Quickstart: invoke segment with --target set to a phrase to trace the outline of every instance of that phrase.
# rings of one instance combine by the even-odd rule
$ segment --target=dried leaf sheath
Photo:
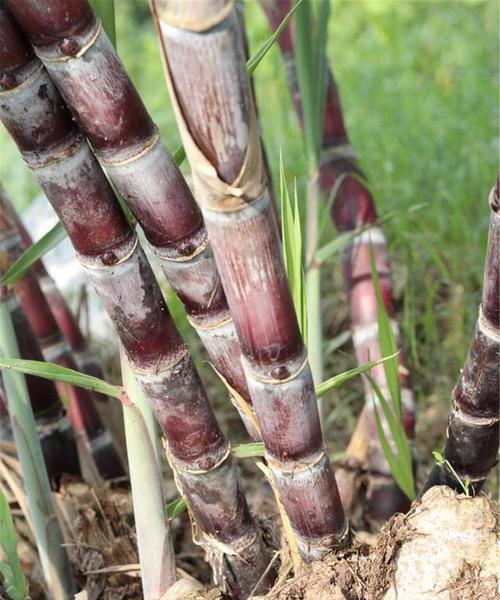
[[[244,45],[232,2],[217,0],[205,2],[154,2],[159,25],[171,93],[185,149],[192,168],[196,195],[201,205],[223,284],[242,348],[246,377],[266,448],[266,456],[304,560],[312,560],[345,540],[347,525],[340,503],[332,469],[324,448],[312,379],[305,350],[298,327],[282,260],[278,231],[267,189],[251,89],[246,71]]]
[[[245,598],[256,584],[268,563],[268,556],[239,486],[228,443],[220,430],[185,344],[175,328],[151,269],[104,175],[84,138],[76,127],[49,77],[37,59],[16,49],[26,50],[18,31],[4,10],[0,10],[0,38],[8,44],[8,51],[18,59],[15,70],[0,58],[0,83],[6,71],[16,84],[0,93],[0,117],[18,144],[24,157],[62,221],[80,260],[113,322],[132,365],[168,441],[168,455],[195,522],[198,542],[208,551],[218,583],[228,587],[236,598]]]
[[[490,222],[487,255],[485,265],[482,300],[478,318],[465,364],[456,386],[453,390],[445,446],[443,454],[463,481],[470,480],[474,493],[479,492],[488,474],[496,463],[499,444],[500,353],[500,185],[490,192]],[[422,494],[433,485],[447,485],[461,492],[461,485],[445,465],[440,466],[436,465],[427,479]]]
[[[14,2],[9,6],[24,28],[50,74],[111,178],[117,190],[136,215],[153,250],[160,260],[164,273],[186,308],[189,320],[196,329],[216,368],[243,399],[250,400],[240,359],[240,350],[200,212],[180,172],[160,139],[159,133],[87,0],[50,0],[37,2]],[[259,439],[258,433],[244,414],[239,411],[253,439]]]
[[[322,152],[319,174],[322,193],[327,199],[340,177],[344,178],[339,187],[331,209],[331,215],[338,232],[348,232],[377,221],[377,212],[372,195],[359,179],[361,172],[358,166],[344,125],[342,109],[333,74],[329,70],[323,127]],[[390,262],[383,231],[373,227],[369,232],[358,236],[342,255],[344,285],[349,299],[354,346],[358,363],[380,358],[377,325],[377,305],[371,274],[369,255],[370,240],[373,246],[385,308],[390,316],[394,316]],[[388,465],[378,439],[373,411],[373,394],[369,383],[365,382],[366,404],[348,448],[347,454],[357,461],[368,464],[373,473],[370,477],[367,494],[369,515],[377,521],[385,521],[395,512],[406,511],[410,502],[392,479]],[[295,35],[291,24],[278,40],[286,66],[293,101],[300,122],[302,123],[302,101],[297,78],[294,56]],[[413,440],[415,421],[415,401],[403,355],[401,361],[400,378],[404,425],[407,436]],[[259,0],[272,27],[275,30],[292,6],[292,0]],[[349,471],[341,470],[338,479],[342,498],[347,508],[354,502],[353,489],[353,476]],[[383,366],[375,368],[372,375],[385,396],[389,397]],[[394,319],[392,323],[396,338],[400,337],[398,324]]]

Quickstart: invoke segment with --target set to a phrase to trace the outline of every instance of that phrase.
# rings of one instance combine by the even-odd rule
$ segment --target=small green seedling
[[[465,480],[462,480],[449,461],[438,451],[434,449],[433,455],[437,465],[441,467],[444,467],[449,470],[463,489],[464,493],[467,497],[471,497],[471,490],[470,483],[471,485],[470,479],[466,478]]]

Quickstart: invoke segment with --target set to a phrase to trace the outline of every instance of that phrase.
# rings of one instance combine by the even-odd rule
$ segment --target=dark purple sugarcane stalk
[[[91,351],[76,319],[66,300],[53,279],[47,271],[42,260],[40,259],[34,263],[32,268],[37,277],[40,286],[44,294],[59,328],[70,347],[79,371],[104,380],[104,373],[95,356]],[[29,248],[34,242],[12,204],[8,202],[10,210],[15,221],[24,247]],[[95,392],[94,397],[99,400],[106,401],[106,396]]]
[[[331,211],[332,220],[339,232],[349,232],[368,224],[376,224],[377,212],[372,194],[360,180],[361,172],[350,144],[344,122],[339,96],[333,75],[329,69],[326,96],[319,178],[323,196],[328,198],[336,182],[342,177]],[[374,226],[368,231],[356,237],[343,253],[342,258],[344,285],[349,299],[353,340],[356,356],[359,364],[381,358],[378,336],[376,298],[371,276],[370,259],[370,241],[373,248],[384,304],[391,319],[394,332],[402,348],[398,324],[394,318],[394,309],[390,262],[384,235],[380,227]],[[378,438],[373,410],[373,393],[369,382],[365,381],[366,402],[360,424],[355,433],[356,439],[352,439],[349,448],[364,448],[367,455],[358,455],[358,461],[367,462],[371,471],[367,493],[368,514],[377,522],[386,521],[394,512],[405,512],[409,506],[409,501],[393,480]],[[293,101],[299,120],[302,125],[302,106],[294,59],[294,24],[290,24],[278,40],[286,66]],[[400,376],[403,422],[406,433],[410,439],[414,439],[415,415],[415,403],[404,355],[400,357]],[[292,0],[259,0],[273,29],[277,28],[292,6]],[[342,498],[353,497],[351,490],[353,479],[347,472],[343,472],[338,482]],[[390,397],[382,364],[372,371],[372,376],[386,397]],[[358,440],[363,436],[366,441]]]
[[[53,382],[27,375],[26,382],[45,462],[51,485],[56,488],[60,476],[64,473],[79,475],[80,471],[77,449],[72,431],[61,402]],[[8,303],[21,358],[31,360],[43,360],[43,355],[32,329],[15,295],[4,286],[1,290],[2,300]],[[15,239],[16,233],[10,221],[4,219],[5,215],[1,209],[2,191],[0,187],[0,277],[4,276],[11,263],[10,253],[13,243],[20,241]],[[4,434],[12,440],[12,428],[7,426],[5,415],[8,411],[8,400],[2,386],[0,404],[1,419],[6,428],[2,428],[2,440]]]
[[[7,49],[0,53],[0,85],[9,75],[11,85],[0,93],[0,117],[18,145],[25,159],[64,225],[81,263],[114,324],[138,380],[142,386],[167,441],[167,455],[195,523],[196,541],[207,551],[217,582],[226,587],[237,598],[246,598],[259,580],[269,562],[269,556],[240,488],[229,444],[220,429],[186,346],[172,320],[150,266],[138,242],[137,235],[127,221],[102,170],[40,61],[35,57],[6,11],[0,10],[0,39]],[[261,587],[266,588],[270,578],[264,577]],[[2,61],[6,55],[11,61]]]
[[[92,392],[61,382],[56,382],[56,388],[67,409],[67,414],[76,436],[86,444],[100,474],[105,478],[113,478],[125,475],[125,471],[109,433],[105,429],[95,406]],[[33,272],[29,272],[15,284],[15,292],[21,307],[42,350],[44,359],[68,368],[77,369],[73,356],[57,325],[49,305]],[[0,210],[2,221],[7,227],[3,238],[5,259],[13,263],[22,253],[24,248],[17,225],[4,191],[0,185]]]
[[[248,404],[249,395],[240,359],[240,350],[201,214],[183,177],[160,138],[159,133],[93,10],[88,0],[26,0],[7,3],[24,30],[78,122],[119,193],[135,214],[170,284],[185,306],[190,323],[195,327],[216,369]],[[251,411],[245,406],[239,411],[251,436],[260,439]]]
[[[153,5],[167,69],[167,78],[186,153],[192,167],[196,197],[201,205],[220,274],[243,352],[243,362],[250,392],[266,449],[266,458],[303,559],[310,561],[347,541],[348,527],[340,502],[334,475],[323,441],[312,378],[304,345],[299,330],[284,268],[277,225],[268,192],[252,93],[246,69],[243,37],[233,3],[225,0],[212,0],[201,3],[194,1],[154,1]]]
[[[453,468],[463,482],[469,479],[473,493],[478,494],[489,473],[496,463],[499,444],[500,354],[500,179],[489,195],[490,219],[488,243],[484,274],[482,298],[478,318],[464,366],[457,383],[452,392],[450,412],[443,455]],[[459,491],[463,491],[462,485],[446,464],[436,464],[430,474],[421,493],[435,485],[446,485]]]

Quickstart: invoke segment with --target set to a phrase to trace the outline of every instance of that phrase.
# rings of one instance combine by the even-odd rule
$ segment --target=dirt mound
[[[499,563],[496,549],[497,535],[497,516],[495,508],[487,497],[468,498],[444,487],[435,487],[428,491],[420,502],[415,504],[408,515],[395,515],[380,532],[376,544],[371,548],[364,544],[356,544],[348,552],[327,556],[321,561],[306,566],[298,575],[267,595],[265,600],[494,600],[498,598],[498,579]]]

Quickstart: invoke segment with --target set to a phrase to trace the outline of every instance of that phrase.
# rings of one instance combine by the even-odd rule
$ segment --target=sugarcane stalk
[[[282,258],[278,231],[267,188],[253,99],[245,64],[245,49],[233,3],[225,0],[201,2],[192,1],[156,1],[152,3],[157,21],[169,88],[184,147],[192,169],[196,197],[201,206],[221,278],[242,348],[242,359],[252,400],[260,426],[268,464],[303,560],[310,561],[347,541],[348,527],[340,502],[332,468],[323,443],[312,377],[293,306]]]
[[[165,502],[163,493],[161,469],[155,449],[154,432],[148,430],[147,415],[150,409],[136,380],[125,355],[121,351],[121,364],[123,383],[126,393],[122,402],[130,477],[134,510],[134,517],[141,571],[142,588],[145,600],[160,600],[176,579],[175,568],[175,558],[169,525],[165,513]]]
[[[343,252],[342,259],[344,285],[349,301],[353,342],[358,364],[381,357],[378,340],[377,305],[370,267],[370,242],[374,251],[385,307],[391,319],[395,334],[402,348],[399,328],[394,316],[390,261],[383,232],[376,224],[377,213],[373,197],[360,178],[362,174],[357,164],[345,127],[338,91],[331,71],[329,69],[323,125],[322,150],[319,172],[319,184],[325,199],[329,197],[336,183],[342,178],[331,208],[331,217],[339,233],[350,232],[370,223],[374,225],[370,230],[357,236]],[[408,499],[392,480],[389,467],[378,438],[372,400],[373,394],[369,382],[365,381],[365,406],[347,452],[360,463],[367,463],[371,471],[367,493],[367,512],[374,521],[382,522],[395,512],[405,512],[409,506]],[[293,28],[290,24],[278,41],[285,61],[292,98],[301,126],[303,123],[303,111],[294,58],[295,37]],[[405,432],[410,439],[414,439],[415,415],[415,403],[404,355],[400,354],[400,380]],[[275,29],[292,6],[292,0],[259,0],[271,25]],[[355,477],[346,470],[339,475],[340,493],[349,509],[355,497],[352,493]],[[385,397],[389,396],[383,367],[377,367],[371,374]]]
[[[242,399],[249,404],[250,399],[240,359],[240,350],[201,214],[183,177],[160,138],[159,132],[148,113],[98,19],[87,0],[31,1],[9,4],[14,15],[22,25],[41,59],[92,145],[101,164],[106,170],[118,192],[135,214],[170,284],[185,306],[188,318],[204,344],[215,368],[238,394],[233,394],[233,400],[252,438],[258,440],[259,434],[253,422],[239,406]]]
[[[95,406],[93,394],[89,391],[58,381],[56,388],[66,407],[69,420],[73,428],[81,455],[83,474],[92,478],[95,467],[91,464],[89,473],[85,471],[89,462],[88,453],[91,456],[99,473],[105,478],[113,478],[123,476],[125,472],[109,432],[105,429]],[[49,305],[34,273],[30,271],[15,284],[15,292],[32,330],[40,345],[45,360],[70,368],[76,369],[77,367],[71,352],[60,331]],[[10,209],[4,189],[0,185],[0,218],[7,228],[3,236],[3,246],[6,259],[13,263],[24,249],[15,219]]]
[[[246,598],[259,580],[269,561],[268,553],[240,488],[228,441],[221,431],[184,342],[176,329],[149,264],[103,172],[45,70],[26,44],[8,13],[4,9],[0,14],[0,39],[5,40],[12,61],[3,63],[0,51],[0,84],[5,81],[4,74],[8,73],[14,85],[0,93],[0,117],[19,147],[23,156],[64,225],[81,263],[115,326],[133,370],[166,438],[166,451],[178,485],[187,502],[192,519],[195,542],[204,548],[212,565],[216,582],[230,591],[235,598]],[[66,8],[70,12],[81,4],[72,1]],[[271,573],[259,587],[265,589],[272,578]]]
[[[56,515],[48,477],[44,463],[42,449],[39,442],[26,382],[22,374],[11,371],[4,371],[3,377],[13,433],[25,488],[30,519],[46,584],[48,597],[54,600],[71,598],[76,591],[71,568],[66,550],[63,546],[63,538],[60,526]],[[3,356],[20,357],[14,329],[10,316],[11,310],[15,310],[16,298],[3,287],[1,291],[0,306],[0,352]]]
[[[92,376],[102,379],[104,378],[103,371],[95,356],[91,351],[76,318],[63,295],[45,267],[44,262],[40,259],[33,264],[33,270],[37,277],[40,286],[44,294],[59,328],[65,339],[69,345],[79,370]],[[25,248],[29,248],[33,244],[33,240],[14,207],[10,205],[9,210],[15,220],[20,237]],[[100,394],[95,394],[95,398],[102,401],[106,401],[107,397]]]
[[[449,418],[443,455],[454,470],[456,475],[445,464],[435,464],[423,487],[421,496],[433,485],[446,485],[461,492],[463,483],[469,481],[472,492],[478,495],[489,473],[496,463],[499,444],[500,353],[500,179],[489,195],[490,217],[488,242],[484,273],[482,297],[479,314],[465,363],[457,383],[452,392]]]
[[[55,488],[61,475],[65,473],[80,475],[80,469],[75,439],[55,386],[52,382],[27,375],[26,381],[39,439],[43,452],[45,462],[51,485]],[[23,311],[16,298],[12,297],[9,304],[10,310],[10,315],[16,334],[16,342],[22,358],[34,360],[43,360],[43,355],[32,329]],[[9,253],[12,247],[12,242],[15,231],[10,227],[11,223],[3,218],[1,188],[0,189],[0,277],[3,277],[10,262]],[[10,427],[5,429],[6,436],[11,437],[12,431]],[[4,405],[7,412],[7,401]]]

